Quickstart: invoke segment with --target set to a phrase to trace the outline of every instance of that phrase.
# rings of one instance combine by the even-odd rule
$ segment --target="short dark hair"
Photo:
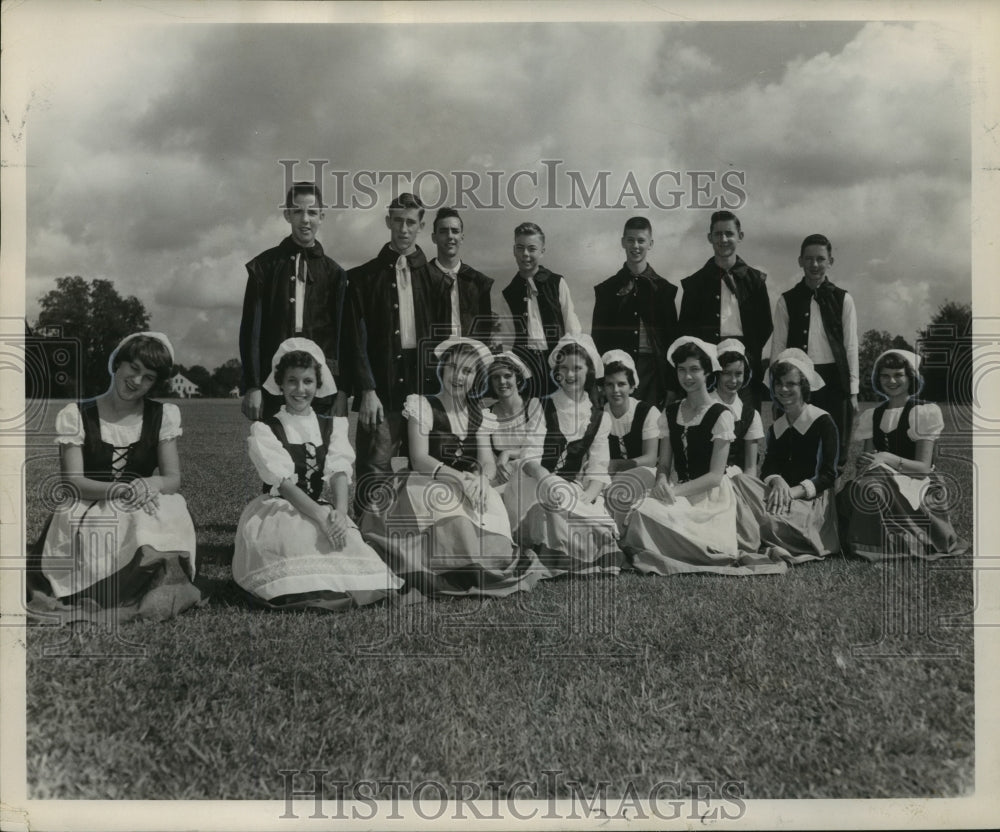
[[[158,382],[164,382],[170,377],[173,364],[170,352],[166,345],[158,339],[150,336],[141,335],[129,340],[120,347],[112,362],[112,371],[116,371],[121,364],[126,361],[139,361],[147,368],[155,372]]]
[[[622,236],[630,230],[644,230],[652,234],[652,227],[650,221],[644,217],[636,216],[628,219],[625,223]]]
[[[615,373],[624,373],[629,384],[633,387],[637,387],[637,382],[633,371],[631,367],[620,361],[613,361],[605,365],[604,379]]]
[[[286,371],[290,369],[313,369],[316,375],[316,386],[318,390],[322,385],[322,374],[320,365],[313,355],[303,350],[295,350],[285,353],[279,360],[274,372],[276,383],[280,386],[283,382]]]
[[[421,200],[416,195],[407,192],[399,194],[390,204],[388,210],[399,209],[418,209],[419,213],[418,217],[422,220],[424,216],[425,208]]]
[[[464,224],[456,208],[450,207],[443,207],[438,209],[432,224],[432,231],[436,232],[438,222],[441,220],[452,217],[457,218],[460,223],[460,228],[464,233]]]
[[[800,247],[800,257],[804,255],[804,251],[808,246],[817,245],[824,246],[827,250],[828,256],[832,256],[832,246],[829,240],[824,234],[809,234],[803,241]]]
[[[885,395],[879,386],[878,381],[879,372],[883,369],[897,370],[904,369],[908,380],[908,393],[912,395],[918,392],[922,382],[922,378],[915,374],[910,363],[897,353],[889,352],[878,359],[873,367],[872,378],[872,386],[876,391]]]
[[[296,196],[303,194],[310,194],[315,196],[318,208],[324,208],[320,186],[312,182],[301,181],[293,183],[286,194],[285,205],[286,209],[295,207],[294,201]]]
[[[543,245],[545,242],[545,235],[541,228],[537,224],[530,222],[525,222],[520,224],[515,228],[514,233],[515,238],[519,236],[536,235],[542,238]]]
[[[718,358],[720,367],[724,370],[728,364],[739,361],[743,364],[744,372],[744,382],[742,386],[745,387],[749,383],[752,373],[749,361],[745,354],[739,352],[734,350],[730,350],[721,354]]]
[[[689,341],[682,344],[676,348],[669,358],[676,368],[676,366],[693,357],[697,359],[702,368],[707,375],[713,373],[711,358],[695,343]]]
[[[742,232],[740,220],[738,218],[733,212],[726,210],[720,210],[715,212],[711,215],[710,224],[710,234],[714,229],[714,225],[719,222],[731,221],[735,223],[738,231]]]
[[[773,401],[778,402],[774,395],[774,390],[775,382],[779,380],[789,373],[793,371],[798,374],[800,381],[800,388],[803,401],[809,403],[811,396],[811,386],[805,375],[798,366],[786,361],[780,361],[771,367],[771,383],[770,387]]]

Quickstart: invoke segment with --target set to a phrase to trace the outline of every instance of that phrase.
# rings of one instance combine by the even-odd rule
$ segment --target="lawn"
[[[332,799],[336,781],[433,781],[452,791],[462,782],[538,783],[538,796],[568,797],[575,787],[590,795],[607,782],[608,795],[645,794],[667,780],[684,796],[701,783],[728,784],[748,798],[957,796],[972,793],[974,760],[973,579],[971,558],[883,567],[839,557],[793,568],[786,575],[743,578],[701,575],[659,578],[628,573],[616,578],[550,581],[512,598],[370,608],[339,615],[249,610],[228,577],[239,511],[260,489],[244,450],[247,428],[236,401],[184,401],[183,488],[199,534],[199,581],[209,603],[167,624],[134,623],[113,631],[30,628],[28,635],[27,694],[29,794],[35,798],[284,799],[284,770],[321,769]],[[28,451],[28,539],[38,536],[45,518],[39,488],[58,467],[53,446]],[[970,491],[972,478],[971,447],[967,436],[941,443],[940,469]],[[960,534],[972,538],[972,500],[963,499],[952,515]]]

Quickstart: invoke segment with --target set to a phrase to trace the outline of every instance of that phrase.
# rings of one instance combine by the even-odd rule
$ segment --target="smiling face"
[[[437,221],[436,226],[431,235],[431,240],[436,245],[438,257],[449,260],[458,256],[459,250],[464,237],[461,220],[457,217],[445,217]]]
[[[708,239],[712,246],[716,258],[724,260],[735,256],[738,243],[743,239],[743,233],[738,229],[735,220],[720,220],[715,223],[708,235]]]
[[[602,385],[606,398],[616,415],[620,415],[627,408],[630,395],[634,392],[635,387],[630,382],[625,371],[620,371],[604,375]]]
[[[676,370],[679,384],[686,394],[706,390],[707,384],[707,375],[702,363],[697,357],[691,356],[676,365]]]
[[[305,412],[311,405],[317,391],[317,378],[315,368],[311,367],[290,367],[285,370],[280,384],[280,388],[285,400],[286,411],[297,414]]]
[[[653,244],[653,238],[649,231],[642,229],[627,229],[621,240],[622,247],[626,254],[627,262],[633,266],[638,267],[643,265]]]
[[[463,398],[470,393],[476,376],[477,364],[477,357],[475,353],[466,349],[453,349],[446,353],[439,367],[439,376],[442,390],[447,391],[456,398]]]
[[[809,285],[814,288],[823,282],[829,267],[833,265],[833,258],[824,245],[810,245],[805,247],[798,261],[799,266],[803,269],[803,273]]]
[[[513,252],[518,265],[519,273],[524,277],[530,277],[534,275],[540,264],[545,249],[543,239],[537,235],[517,235],[513,248]]]
[[[113,386],[116,394],[121,400],[132,402],[141,400],[149,393],[157,381],[158,376],[155,370],[148,368],[140,359],[122,360],[114,371]]]
[[[293,206],[285,209],[283,214],[285,219],[290,225],[293,240],[302,247],[311,247],[315,242],[317,233],[324,217],[324,213],[320,208],[315,194],[309,193],[299,193],[293,197]]]
[[[802,387],[802,374],[797,368],[790,368],[783,371],[773,380],[773,395],[779,406],[785,411],[801,407],[804,403]]]
[[[591,371],[587,359],[575,352],[566,350],[559,357],[553,371],[553,377],[562,390],[572,397],[578,397],[584,394]]]
[[[418,235],[424,226],[424,223],[420,216],[420,208],[391,208],[385,219],[386,225],[390,232],[390,242],[394,250],[400,254],[409,254],[415,249]]]
[[[890,398],[898,398],[902,396],[908,396],[911,390],[911,378],[905,368],[893,368],[882,366],[878,370],[877,381],[879,390]]]
[[[511,367],[501,363],[491,368],[489,375],[489,390],[499,400],[509,400],[519,393],[519,380],[516,372]]]
[[[726,364],[719,375],[718,386],[719,391],[728,397],[736,395],[743,385],[745,378],[745,369],[743,360],[738,360]]]

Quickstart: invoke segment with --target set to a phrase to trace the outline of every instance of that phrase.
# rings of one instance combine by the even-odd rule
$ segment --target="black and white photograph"
[[[997,520],[1000,310],[993,294],[1000,134],[997,9],[990,3],[557,3],[147,2],[38,0],[2,5],[2,245],[0,249],[0,530],[4,829],[608,828],[990,828],[996,818]]]

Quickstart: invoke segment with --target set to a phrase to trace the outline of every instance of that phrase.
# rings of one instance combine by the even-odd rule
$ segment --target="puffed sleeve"
[[[415,420],[422,433],[430,433],[433,428],[433,411],[430,404],[425,397],[417,394],[411,394],[406,397],[403,408],[403,417],[409,420]]]
[[[744,437],[744,441],[756,441],[764,438],[765,434],[763,429],[761,417],[759,412],[754,411],[751,423]]]
[[[649,439],[659,439],[661,435],[659,425],[661,413],[655,406],[651,406],[642,427],[641,439],[645,441]]]
[[[664,439],[668,438],[670,433],[666,410],[665,410],[659,414],[657,422],[658,434],[659,438]]]
[[[943,417],[939,406],[933,402],[914,406],[910,413],[907,434],[911,441],[928,440],[934,441],[940,436],[944,429]]]
[[[183,432],[181,426],[181,417],[180,410],[177,405],[165,401],[163,404],[161,425],[159,435],[159,441],[162,442],[179,437]]]
[[[859,415],[857,427],[854,432],[854,438],[863,441],[873,438],[873,425],[874,409],[867,409],[862,411]]]
[[[332,417],[333,428],[327,450],[324,468],[324,478],[327,482],[337,473],[346,473],[347,481],[351,483],[353,466],[356,457],[354,449],[350,444],[348,436],[349,424],[348,417]]]
[[[295,467],[290,455],[270,428],[262,422],[254,422],[251,427],[251,433],[248,439],[248,449],[250,458],[262,481],[272,487],[271,494],[278,495],[277,486],[285,479],[295,479]]]
[[[712,439],[732,442],[736,440],[735,431],[735,421],[732,412],[727,407],[724,412],[719,416],[712,428]]]
[[[584,474],[590,477],[607,476],[610,457],[609,439],[610,431],[610,415],[603,411],[600,422],[589,451]]]
[[[55,425],[56,436],[55,443],[60,444],[84,445],[85,437],[83,424],[79,408],[75,402],[65,406],[57,415]]]

